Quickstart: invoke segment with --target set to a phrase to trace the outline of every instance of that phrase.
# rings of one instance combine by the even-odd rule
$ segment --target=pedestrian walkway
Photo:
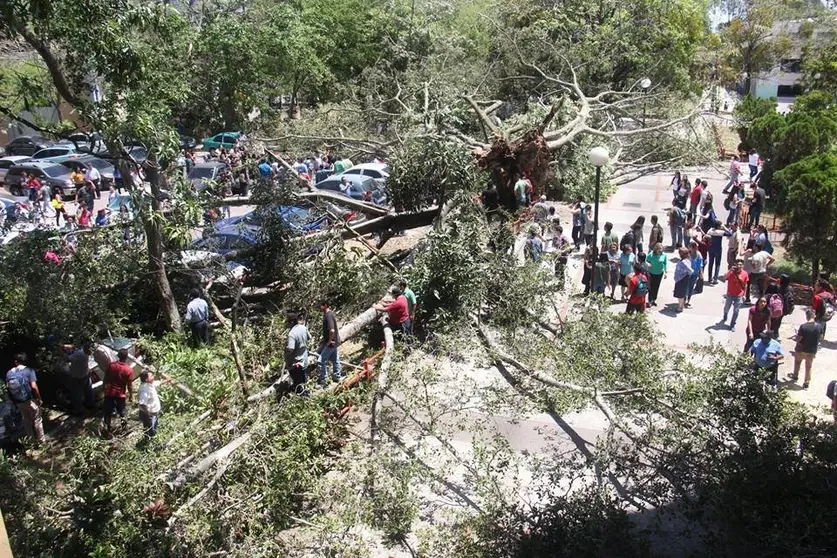
[[[747,305],[741,307],[735,333],[727,327],[717,325],[723,314],[725,283],[721,282],[714,286],[707,284],[702,293],[692,297],[692,307],[679,314],[676,313],[677,301],[673,295],[674,281],[674,265],[670,261],[677,255],[669,252],[668,276],[662,283],[656,307],[648,309],[648,316],[655,322],[671,348],[684,352],[690,344],[719,343],[731,350],[742,350],[746,341]],[[664,245],[670,244],[667,216],[664,209],[671,206],[670,180],[672,174],[654,174],[622,186],[601,208],[600,227],[608,220],[614,224],[614,230],[621,238],[638,216],[644,215],[646,219],[645,231],[646,247],[650,228],[649,223],[651,215],[657,215],[664,229],[665,239]],[[794,399],[818,406],[831,405],[825,394],[828,382],[837,377],[837,321],[829,327],[825,340],[821,344],[814,363],[812,380],[809,390],[803,391],[799,383],[786,385]],[[793,368],[793,350],[795,342],[790,339],[799,325],[805,322],[805,307],[797,305],[794,312],[783,319],[779,339],[787,355],[779,370],[780,387]],[[709,180],[710,188],[717,198],[728,180],[715,169],[688,169],[687,174],[693,180],[698,177]],[[625,312],[625,304],[614,304],[611,311]],[[726,260],[724,255],[721,276],[727,271]]]

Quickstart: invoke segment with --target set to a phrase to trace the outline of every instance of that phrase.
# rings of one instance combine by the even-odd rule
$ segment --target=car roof
[[[59,166],[64,166],[59,163],[52,161],[28,161],[17,164],[15,164],[10,170],[17,168],[25,169],[30,168],[30,169],[35,168],[41,169],[50,167]],[[69,174],[69,169],[67,169],[67,174]]]
[[[384,172],[388,172],[389,165],[385,163],[363,163],[352,166],[351,169],[365,169],[376,170]]]
[[[345,175],[342,173],[338,175],[332,175],[315,184],[316,188],[327,183],[341,183],[342,178],[346,178],[347,181],[351,183],[358,183],[362,185],[375,180],[373,177],[353,174]]]
[[[14,155],[16,156],[10,156],[0,157],[0,160],[5,161],[10,161],[15,163],[18,164],[21,162],[31,159],[31,157],[29,156],[20,156]]]
[[[210,235],[204,238],[210,238],[214,236],[233,236],[242,237],[249,241],[255,243],[259,232],[259,228],[254,226],[242,224],[235,224],[220,228],[214,231]]]
[[[209,162],[199,163],[193,166],[193,168],[219,168],[226,167],[228,164],[218,161],[213,161]]]

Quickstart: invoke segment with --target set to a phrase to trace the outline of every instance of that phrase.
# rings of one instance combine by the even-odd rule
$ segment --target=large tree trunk
[[[140,215],[146,237],[146,241],[149,258],[149,270],[154,280],[154,284],[160,306],[160,314],[161,324],[166,331],[173,331],[181,329],[181,319],[167,275],[164,260],[164,256],[160,200],[160,183],[163,178],[157,167],[157,161],[154,154],[150,152],[148,160],[150,164],[147,174],[151,185],[151,212],[141,210]],[[123,183],[127,177],[123,171]],[[130,183],[130,174],[127,179]]]

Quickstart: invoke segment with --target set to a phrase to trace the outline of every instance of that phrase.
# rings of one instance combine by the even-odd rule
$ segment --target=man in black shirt
[[[492,185],[482,192],[481,199],[489,221],[496,213],[499,207],[499,195],[496,186]]]
[[[798,327],[796,338],[796,345],[794,357],[794,371],[788,378],[793,381],[798,380],[801,363],[805,361],[805,375],[803,385],[803,389],[808,389],[811,378],[812,363],[816,354],[823,326],[815,321],[816,314],[813,310],[809,309],[806,313],[807,322]]]
[[[323,330],[318,362],[320,369],[318,384],[323,387],[326,383],[328,362],[331,361],[332,365],[332,377],[335,382],[339,382],[341,378],[341,364],[339,359],[338,348],[340,343],[338,326],[334,315],[327,300],[323,299],[320,303],[320,307],[323,312]]]

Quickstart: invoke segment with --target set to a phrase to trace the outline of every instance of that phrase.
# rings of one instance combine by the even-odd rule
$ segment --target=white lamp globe
[[[597,167],[603,166],[608,163],[609,157],[609,153],[606,148],[601,146],[597,146],[590,150],[588,156],[590,163]]]

